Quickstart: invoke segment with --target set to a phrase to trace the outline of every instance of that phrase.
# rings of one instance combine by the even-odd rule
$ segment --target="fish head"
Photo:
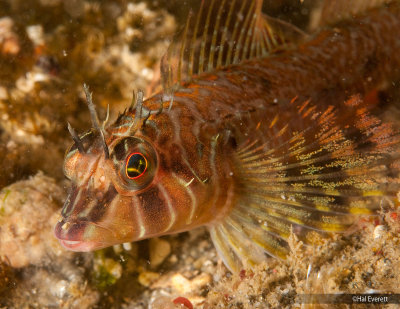
[[[124,217],[122,209],[113,215],[118,217],[113,222],[109,222],[106,217],[107,212],[118,199],[118,193],[112,183],[111,179],[108,175],[107,166],[106,162],[110,160],[105,156],[102,146],[100,134],[95,130],[91,130],[79,138],[85,152],[79,151],[76,142],[67,150],[64,161],[64,173],[71,182],[71,187],[61,213],[61,218],[55,228],[55,235],[63,246],[68,249],[75,251],[90,251],[110,246],[116,243],[115,239],[120,239],[122,242],[129,237],[127,229],[124,229],[124,223],[128,218]],[[120,223],[120,227],[113,223]]]
[[[62,210],[62,216],[55,228],[55,235],[66,249],[77,251],[91,251],[122,243],[178,232],[192,228],[196,221],[199,226],[201,220],[196,220],[196,196],[207,198],[206,189],[210,187],[198,180],[194,181],[193,173],[186,165],[181,152],[173,143],[160,145],[155,137],[139,130],[130,136],[114,134],[111,129],[107,134],[108,157],[104,152],[100,134],[93,130],[80,138],[85,152],[80,151],[75,144],[67,151],[64,163],[64,173],[72,182],[71,188]]]

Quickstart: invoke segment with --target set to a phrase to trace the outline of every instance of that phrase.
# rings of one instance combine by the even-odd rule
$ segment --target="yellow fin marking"
[[[269,127],[270,128],[272,128],[277,122],[279,118],[279,117],[278,113],[273,119],[271,122],[271,123]]]

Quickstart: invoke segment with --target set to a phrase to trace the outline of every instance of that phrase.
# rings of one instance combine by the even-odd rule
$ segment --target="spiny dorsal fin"
[[[351,0],[353,1],[345,0],[326,0],[322,2],[321,7],[315,11],[310,24],[310,28],[314,29],[320,26],[331,24],[350,17],[354,15],[360,14],[371,8],[380,6],[393,0]]]
[[[161,69],[164,89],[168,89],[172,86],[190,80],[193,76],[208,72],[250,59],[264,57],[287,42],[285,33],[291,40],[295,36],[301,37],[303,33],[293,26],[265,17],[261,11],[263,0],[203,0],[196,14],[190,13],[183,31],[173,42],[169,48],[167,54],[162,58]]]

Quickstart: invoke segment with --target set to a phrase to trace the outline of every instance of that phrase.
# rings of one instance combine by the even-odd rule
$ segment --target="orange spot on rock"
[[[242,269],[239,274],[240,279],[243,280],[246,278],[246,270]]]

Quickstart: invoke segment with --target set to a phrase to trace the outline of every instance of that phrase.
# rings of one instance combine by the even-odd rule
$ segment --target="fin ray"
[[[171,44],[161,63],[162,83],[165,90],[169,90],[191,80],[195,76],[206,72],[209,73],[221,68],[247,60],[255,58],[265,57],[289,41],[280,33],[281,29],[286,28],[291,41],[305,37],[301,31],[290,25],[277,22],[262,14],[261,10],[263,0],[226,1],[222,0],[218,6],[216,0],[202,0],[196,16],[190,13],[183,31]],[[275,32],[274,25],[280,29]]]
[[[308,101],[303,102],[295,101],[288,106],[287,114],[279,116],[279,121],[272,120],[273,125],[258,126],[259,121],[269,115],[267,111],[248,116],[249,120],[241,118],[240,123],[246,123],[244,136],[233,156],[235,195],[233,208],[226,218],[215,224],[226,243],[226,249],[235,252],[235,267],[251,266],[260,259],[260,248],[266,254],[284,259],[289,251],[287,240],[293,232],[305,245],[318,243],[333,233],[347,231],[361,215],[374,215],[378,209],[394,202],[400,187],[399,173],[400,133],[389,124],[384,124],[376,117],[370,114],[359,97],[353,97],[340,108],[318,106]],[[249,132],[255,132],[254,139],[248,139]],[[284,128],[285,132],[278,135]]]
[[[221,233],[220,228],[221,230],[220,226],[215,226],[211,228],[209,228],[210,235],[214,245],[215,246],[217,251],[222,259],[225,265],[231,270],[237,270],[241,268],[242,264],[241,260],[237,257],[233,251],[227,243],[226,237],[224,233]]]

